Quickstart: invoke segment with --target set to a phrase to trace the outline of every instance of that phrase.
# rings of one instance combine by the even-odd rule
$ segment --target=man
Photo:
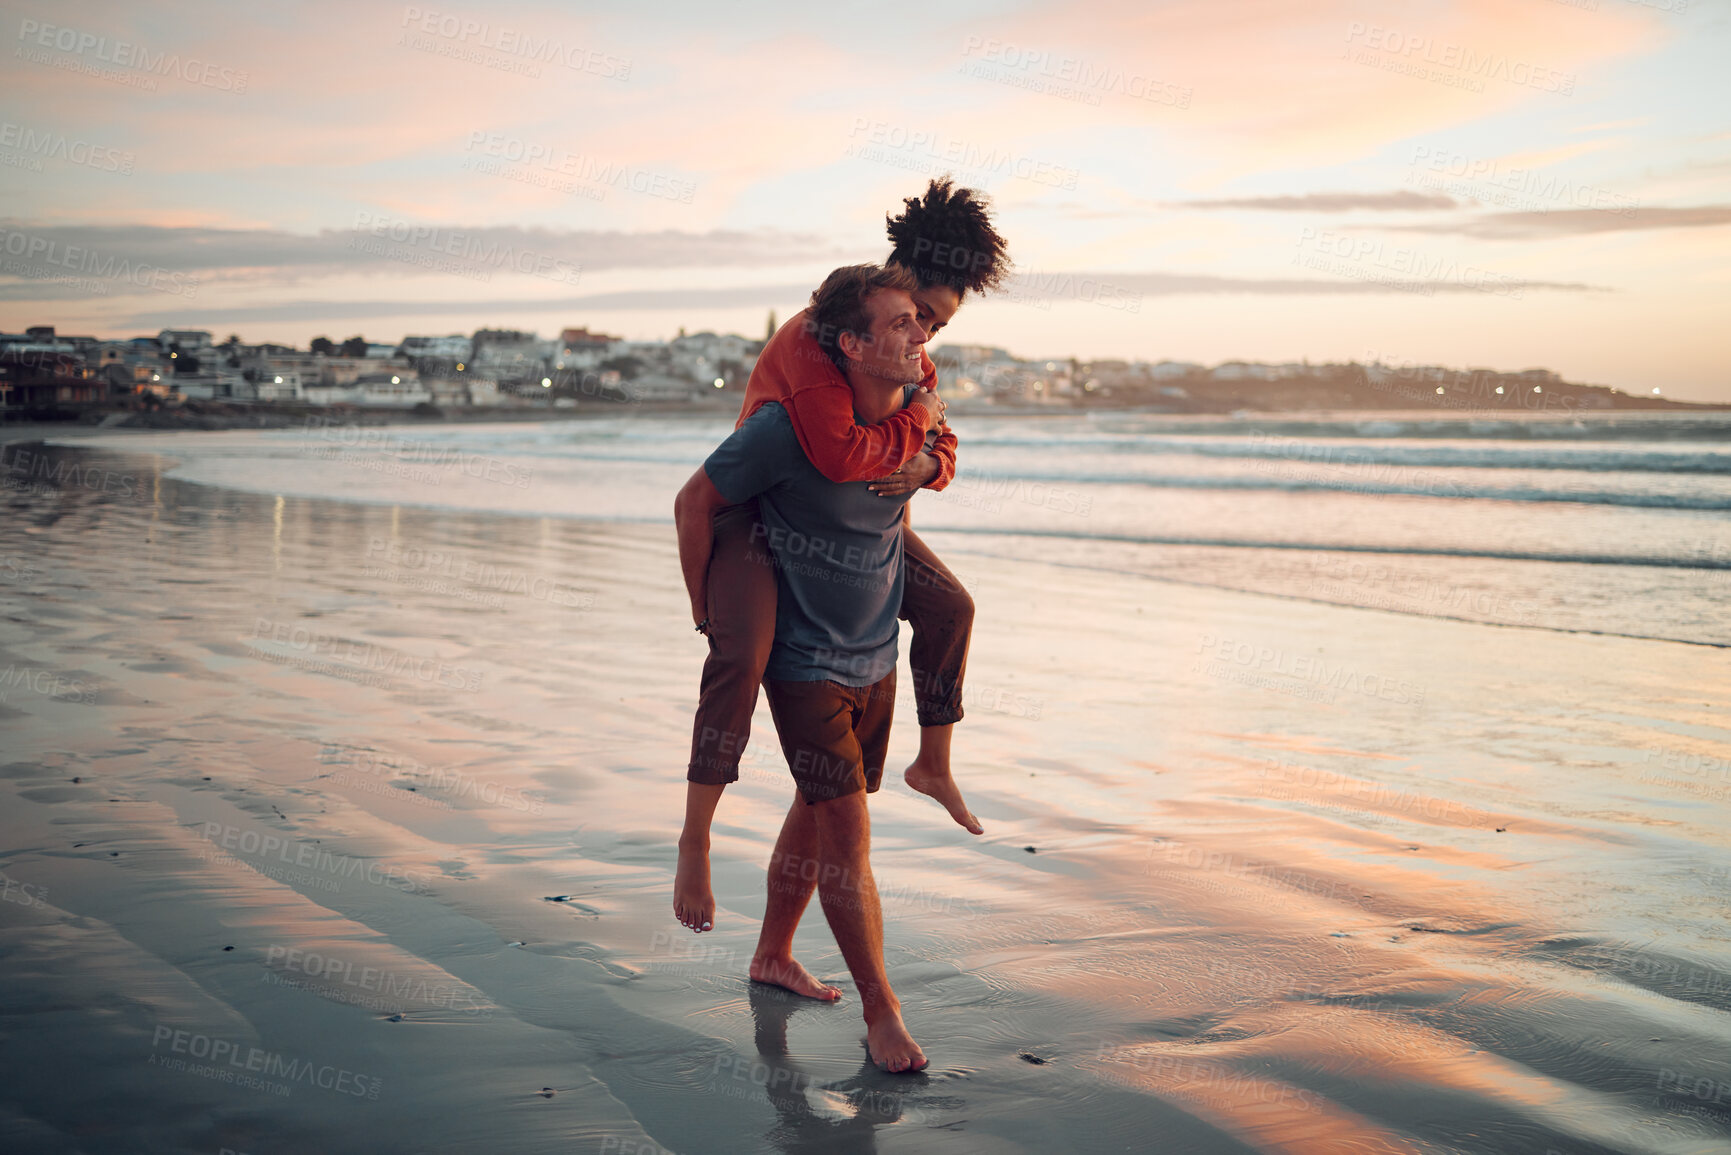
[[[710,558],[703,564],[703,542],[694,542],[693,621],[708,640],[695,716],[673,894],[674,916],[696,934],[712,930],[717,915],[709,868],[710,831],[723,790],[737,778],[774,637],[778,597],[775,573],[764,564],[756,501],[717,510]],[[941,491],[955,472],[956,437],[942,421],[943,404],[934,391],[917,394],[913,404],[875,426],[856,423],[853,388],[807,328],[804,310],[769,339],[752,370],[735,429],[771,400],[781,404],[810,463],[833,483],[871,480],[875,491],[893,496],[925,487]],[[951,731],[963,715],[961,690],[975,607],[965,588],[911,528],[904,528],[902,550],[907,573],[900,616],[912,626],[908,652],[920,738],[919,753],[903,774],[908,787],[939,802],[956,822],[976,836],[984,832],[953,777],[950,764]],[[1005,239],[996,231],[985,196],[945,178],[931,181],[922,198],[904,198],[903,212],[886,220],[891,262],[913,271],[920,285],[912,293],[920,326],[931,338],[953,318],[966,295],[998,289],[1013,272]],[[927,357],[921,386],[935,389],[936,371]]]
[[[676,511],[682,566],[694,604],[702,593],[712,515],[722,507],[758,498],[762,544],[777,567],[778,593],[775,636],[763,682],[797,790],[770,861],[767,910],[749,975],[810,997],[833,1001],[841,992],[815,979],[792,956],[793,935],[814,888],[860,995],[871,1059],[886,1072],[916,1071],[928,1061],[904,1025],[883,964],[881,911],[869,861],[870,827],[865,798],[881,781],[893,711],[899,609],[903,593],[902,510],[912,493],[879,494],[866,482],[832,483],[810,463],[781,404],[766,403],[714,452],[679,495]],[[813,295],[809,316],[815,336],[853,389],[856,420],[868,426],[886,421],[907,405],[922,374],[921,348],[927,339],[911,295],[918,281],[899,265],[838,268]]]

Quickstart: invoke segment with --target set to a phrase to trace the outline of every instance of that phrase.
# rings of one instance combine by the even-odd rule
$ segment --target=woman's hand
[[[869,486],[871,491],[882,496],[898,496],[918,489],[937,477],[940,469],[937,457],[922,450],[891,475],[870,481]]]
[[[946,422],[945,412],[948,406],[934,389],[917,389],[907,407],[919,410],[927,431],[944,428]]]

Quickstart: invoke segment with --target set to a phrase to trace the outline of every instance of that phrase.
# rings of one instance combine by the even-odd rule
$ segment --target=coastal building
[[[343,384],[320,382],[301,385],[301,396],[307,403],[320,406],[339,405],[386,408],[411,408],[417,404],[434,402],[433,396],[412,369],[400,368],[390,371],[372,371],[357,375]]]
[[[305,399],[301,375],[293,370],[286,370],[247,383],[243,377],[240,384],[232,387],[239,390],[232,395],[243,398],[250,394],[250,399],[260,402],[276,402],[301,401]]]
[[[466,363],[472,355],[473,343],[472,338],[458,334],[446,336],[407,336],[395,349],[399,356],[413,360],[426,359],[447,360],[458,363]]]
[[[462,380],[462,387],[466,399],[464,403],[474,406],[494,406],[506,403],[500,392],[498,380],[486,376],[471,374],[466,374]]]
[[[542,340],[532,331],[481,328],[472,335],[409,335],[393,346],[354,336],[339,345],[321,336],[307,350],[274,343],[244,344],[236,335],[216,346],[207,330],[165,328],[156,335],[114,340],[58,333],[53,325],[0,334],[0,406],[10,409],[72,407],[154,397],[164,402],[294,403],[407,409],[429,402],[442,408],[497,405],[553,408],[636,401],[686,403],[744,383],[761,349],[760,340],[706,331],[661,341],[627,340],[581,327],[566,327],[555,340]],[[994,345],[946,345],[929,350],[949,400],[985,404],[1145,407],[1158,412],[1228,412],[1240,409],[1372,407],[1554,411],[1669,407],[1673,402],[1569,382],[1543,367],[1511,372],[1400,363],[1336,363],[1227,361],[1212,369],[1187,361],[1023,360]]]
[[[545,376],[552,343],[539,340],[533,331],[482,329],[475,332],[472,340],[473,348],[469,370],[494,378],[505,388],[539,384],[540,379]]]
[[[642,401],[674,402],[691,400],[704,391],[697,383],[686,377],[656,372],[647,372],[634,377],[623,388],[631,400]]]
[[[0,334],[0,405],[9,408],[44,409],[93,403],[106,400],[110,389],[107,379],[87,364],[72,341],[57,338],[53,326],[30,327],[24,334]]]
[[[1213,379],[1219,381],[1270,380],[1278,376],[1274,367],[1263,364],[1229,361],[1214,368],[1210,374]]]
[[[712,386],[719,380],[723,387],[733,384],[744,385],[761,349],[761,343],[733,334],[724,335],[706,331],[690,335],[681,334],[668,343],[669,358],[674,374],[689,378],[700,386]]]
[[[611,350],[622,343],[622,339],[604,334],[594,333],[585,328],[568,328],[561,331],[555,358],[554,368],[558,370],[593,370],[611,356]]]
[[[161,350],[153,340],[147,341],[135,339],[128,341],[100,341],[95,348],[85,355],[86,365],[92,365],[107,382],[111,390],[118,395],[135,392],[161,381],[163,367]]]
[[[361,375],[352,386],[358,393],[356,404],[367,406],[392,407],[410,407],[432,401],[431,395],[413,369],[402,368],[389,372],[374,372]]]
[[[170,350],[177,345],[180,352],[195,357],[208,356],[213,351],[212,333],[201,330],[187,330],[165,329],[160,331],[156,339],[161,349]]]

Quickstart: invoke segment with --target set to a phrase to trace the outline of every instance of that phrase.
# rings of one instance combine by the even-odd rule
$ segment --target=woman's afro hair
[[[961,295],[1000,288],[1012,272],[1005,241],[991,225],[988,199],[974,189],[954,187],[949,175],[931,181],[923,198],[905,198],[902,214],[886,218],[888,235],[893,247],[887,261],[906,266],[915,273],[922,286],[945,284]]]

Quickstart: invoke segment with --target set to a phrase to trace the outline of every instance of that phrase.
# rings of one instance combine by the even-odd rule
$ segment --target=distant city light
[[[1445,393],[1445,388],[1440,386],[1436,388],[1435,392],[1440,395]]]
[[[465,370],[465,365],[462,363],[457,363],[456,368],[457,372],[461,372]]]
[[[552,383],[550,379],[544,377],[541,383],[543,388],[550,388]]]
[[[1495,390],[1496,394],[1504,394],[1504,386],[1497,386]]]
[[[284,379],[280,376],[274,376],[274,384],[282,384]]]
[[[394,385],[401,383],[399,376],[393,375],[390,382]],[[280,377],[278,380],[280,381]]]
[[[1651,390],[1654,395],[1659,395],[1661,392],[1660,388],[1656,387]]]
[[[713,387],[719,389],[724,388],[725,382],[723,378],[718,377],[713,380]]]
[[[1535,385],[1532,391],[1535,393],[1541,393],[1543,389],[1539,386]]]

